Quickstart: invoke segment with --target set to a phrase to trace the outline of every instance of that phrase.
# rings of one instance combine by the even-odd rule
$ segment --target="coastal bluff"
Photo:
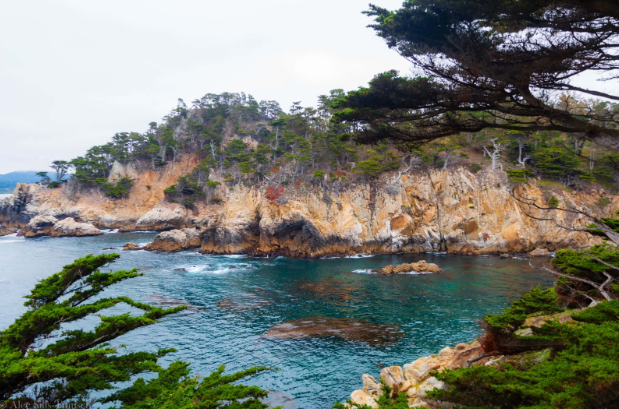
[[[33,221],[54,218],[55,222],[37,231],[36,235],[67,235],[98,234],[105,229],[118,229],[122,231],[182,231],[162,237],[150,246],[151,250],[172,251],[195,248],[206,254],[244,254],[308,258],[357,254],[391,254],[401,252],[445,251],[454,254],[487,254],[524,253],[539,249],[552,251],[566,247],[581,248],[601,242],[601,238],[581,232],[564,230],[556,224],[583,227],[591,222],[584,215],[555,211],[542,211],[517,200],[514,196],[533,198],[541,205],[554,196],[562,205],[585,209],[601,217],[610,217],[619,206],[619,198],[598,188],[573,192],[557,186],[542,186],[533,180],[526,184],[510,185],[504,172],[498,170],[473,173],[462,167],[447,171],[434,170],[426,173],[397,176],[387,172],[377,180],[329,186],[313,184],[309,182],[282,187],[280,196],[274,199],[266,194],[268,182],[249,186],[220,184],[216,193],[222,202],[213,204],[198,201],[192,209],[166,199],[163,190],[196,166],[198,159],[189,155],[156,171],[115,164],[115,173],[132,176],[133,184],[128,198],[110,199],[96,189],[71,190],[68,185],[53,190],[25,184],[18,185],[13,196],[0,201],[0,232],[8,234],[20,229],[27,238]],[[54,228],[57,223],[65,224],[64,229]],[[553,219],[537,220],[527,215]]]

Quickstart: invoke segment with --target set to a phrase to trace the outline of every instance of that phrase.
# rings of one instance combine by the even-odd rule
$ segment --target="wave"
[[[175,270],[183,270],[190,273],[199,273],[220,274],[237,271],[247,270],[249,269],[253,269],[256,267],[249,264],[221,265],[210,265],[207,264],[203,265],[190,265],[192,266],[183,265],[176,268]]]
[[[373,269],[357,269],[352,271],[353,273],[364,274],[376,274],[371,270]]]
[[[101,229],[100,231],[105,234],[114,234],[119,232],[119,229]]]

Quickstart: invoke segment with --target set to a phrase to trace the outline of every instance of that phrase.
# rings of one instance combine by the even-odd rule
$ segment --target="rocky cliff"
[[[535,181],[513,187],[507,182],[504,171],[483,171],[473,174],[463,168],[446,171],[413,172],[398,179],[392,174],[383,174],[379,180],[353,182],[332,182],[317,181],[292,184],[265,195],[267,185],[221,185],[216,194],[223,199],[222,204],[206,205],[200,202],[192,209],[164,200],[163,189],[174,183],[178,177],[190,171],[198,159],[186,157],[158,172],[115,165],[114,175],[130,175],[135,180],[129,198],[115,200],[107,198],[98,191],[72,191],[67,185],[61,189],[41,189],[36,185],[19,185],[13,197],[0,202],[0,223],[7,228],[24,228],[35,216],[52,216],[59,220],[72,217],[77,223],[89,223],[100,229],[173,231],[173,229],[198,228],[201,252],[214,254],[251,253],[252,255],[283,255],[292,257],[321,257],[356,253],[447,251],[464,254],[528,252],[537,248],[553,249],[593,245],[601,240],[583,232],[565,231],[551,220],[541,221],[528,217],[527,214],[554,220],[565,226],[582,226],[591,222],[582,215],[560,211],[543,211],[524,204],[512,196],[535,198],[538,204],[546,206],[549,199],[554,196],[562,206],[574,206],[602,216],[609,216],[618,208],[619,198],[598,189],[570,192],[560,186],[539,186]],[[196,247],[196,241],[179,248]]]

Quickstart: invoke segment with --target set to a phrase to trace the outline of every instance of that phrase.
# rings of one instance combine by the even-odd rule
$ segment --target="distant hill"
[[[36,175],[37,171],[17,171],[15,172],[11,172],[6,174],[0,175],[0,193],[12,193],[17,183],[36,183],[41,179]],[[56,176],[50,172],[48,175],[52,179]]]

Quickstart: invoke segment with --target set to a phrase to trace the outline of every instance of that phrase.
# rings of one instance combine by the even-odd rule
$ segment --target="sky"
[[[286,111],[295,100],[305,106],[315,106],[318,96],[338,87],[348,91],[366,85],[375,74],[393,69],[410,74],[411,64],[387,47],[368,25],[373,21],[360,12],[368,9],[368,0],[228,0],[115,0],[95,1],[73,0],[4,1],[0,18],[0,174],[21,170],[45,171],[53,160],[68,160],[83,154],[91,146],[107,143],[116,132],[144,132],[151,121],[159,121],[176,106],[178,97],[188,103],[208,93],[245,92],[260,100],[277,100]],[[403,0],[374,0],[375,4],[390,9],[399,9]],[[596,82],[590,77],[576,81],[577,85],[590,85]],[[617,88],[616,81],[595,89]]]
[[[0,174],[21,170],[46,170],[53,159],[69,160],[84,153],[90,147],[108,142],[116,132],[146,131],[149,122],[158,121],[176,106],[178,97],[188,103],[208,93],[245,92],[260,100],[277,100],[286,111],[295,100],[305,106],[315,106],[318,96],[337,88],[352,90],[365,85],[375,74],[392,69],[408,72],[410,64],[391,49],[367,26],[373,20],[360,13],[368,8],[368,0],[264,0],[260,1],[170,0],[117,0],[95,1],[73,0],[3,2],[0,18]],[[391,9],[399,8],[403,0],[374,0],[376,4]]]

